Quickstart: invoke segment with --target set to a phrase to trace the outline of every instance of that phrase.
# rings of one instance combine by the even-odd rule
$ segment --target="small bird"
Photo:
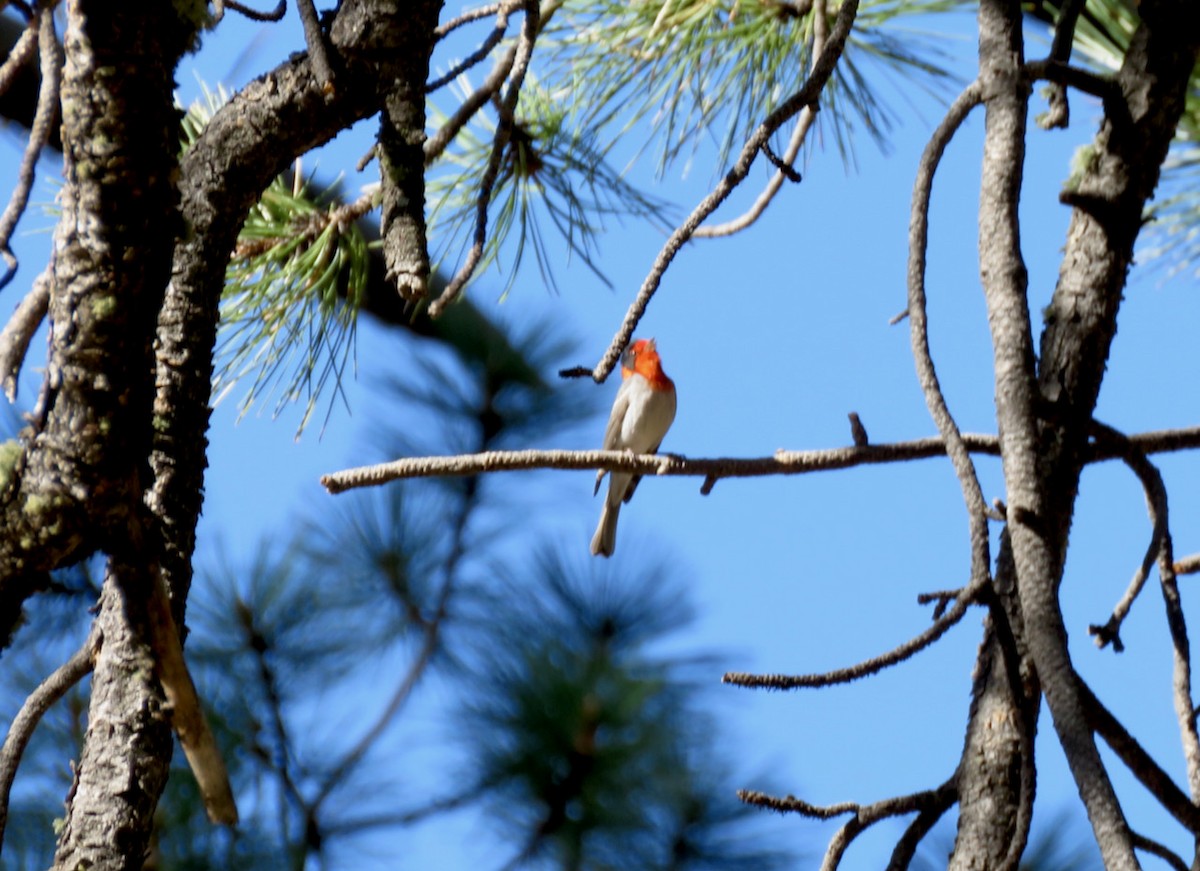
[[[613,405],[603,441],[604,450],[624,450],[634,454],[656,453],[676,414],[676,392],[674,383],[663,371],[654,339],[641,339],[633,342],[622,355],[622,382]],[[621,504],[632,497],[640,477],[629,473],[613,472],[597,529],[591,543],[591,554],[609,557],[614,553],[617,523]],[[594,493],[598,493],[605,471],[597,471]]]

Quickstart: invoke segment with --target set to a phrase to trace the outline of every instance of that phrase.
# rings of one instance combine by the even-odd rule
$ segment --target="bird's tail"
[[[632,476],[624,473],[614,473],[609,476],[609,484],[599,522],[591,544],[591,554],[612,557],[615,547],[617,523],[621,506],[627,493]]]
[[[610,557],[614,554],[618,518],[621,505],[620,497],[613,500],[611,490],[604,502],[597,528],[591,542],[591,555],[601,555],[605,557]]]

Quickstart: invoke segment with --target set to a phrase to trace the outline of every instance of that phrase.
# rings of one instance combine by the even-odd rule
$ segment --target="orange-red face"
[[[655,387],[665,387],[671,384],[670,380],[662,370],[661,359],[656,349],[655,339],[637,339],[627,348],[622,357],[622,377],[627,378],[636,373],[642,375]]]

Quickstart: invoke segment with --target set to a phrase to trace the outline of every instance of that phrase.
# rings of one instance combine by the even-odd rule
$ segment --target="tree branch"
[[[889,667],[903,662],[934,643],[960,620],[975,600],[983,586],[985,581],[971,584],[957,599],[954,606],[925,631],[886,653],[849,667],[822,673],[795,676],[774,674],[761,675],[745,673],[729,672],[722,676],[722,682],[750,688],[763,688],[773,690],[788,690],[800,688],[814,688],[846,683],[877,673]]]
[[[988,510],[974,465],[962,435],[949,409],[940,386],[929,345],[925,282],[930,200],[934,175],[947,146],[969,113],[982,100],[982,87],[978,81],[968,86],[955,100],[923,151],[915,180],[909,230],[909,252],[907,272],[908,304],[912,350],[918,378],[928,408],[942,438],[960,484],[967,510],[971,548],[971,576],[973,584],[990,577],[989,535],[987,525]]]
[[[456,299],[472,276],[482,258],[487,238],[488,211],[493,191],[511,135],[516,107],[542,21],[542,11],[538,0],[524,0],[525,16],[509,80],[508,88],[501,100],[498,112],[498,121],[488,162],[482,177],[477,198],[474,240],[463,264],[447,284],[439,297],[430,304],[427,312],[432,319],[438,317],[444,309]],[[547,18],[558,5],[557,0],[547,13]]]
[[[791,168],[797,158],[817,115],[815,104],[805,106],[801,109],[784,154],[779,160],[781,164],[748,210],[738,217],[720,224],[709,226],[699,226],[694,233],[694,238],[716,238],[732,235],[754,224],[770,204],[786,180],[800,180],[797,174],[794,179],[788,174],[796,172]],[[826,0],[814,0],[811,7],[813,34],[811,73],[824,50],[828,35],[827,6]]]
[[[37,45],[39,50],[41,80],[36,109],[14,188],[4,212],[0,216],[0,254],[6,263],[6,270],[0,278],[0,289],[4,288],[16,274],[17,260],[11,249],[11,237],[26,207],[36,175],[36,165],[42,151],[51,138],[55,121],[59,113],[59,96],[63,55],[54,27],[54,4],[48,4],[38,10]],[[26,34],[33,32],[32,25]]]
[[[469,475],[541,469],[626,471],[644,475],[703,477],[712,479],[754,477],[783,474],[803,474],[872,465],[942,457],[947,453],[944,441],[937,436],[910,441],[805,451],[777,451],[773,457],[749,458],[688,458],[676,455],[638,455],[615,451],[528,450],[516,451],[491,451],[464,455],[412,457],[374,465],[352,468],[322,475],[320,482],[333,495],[357,488],[382,485],[399,479]],[[1171,430],[1152,431],[1130,437],[1132,443],[1148,454],[1200,448],[1200,427]],[[962,444],[968,452],[999,456],[999,442],[996,436],[962,433]],[[1115,448],[1096,446],[1089,454],[1086,462],[1101,462],[1116,458]]]
[[[667,269],[679,251],[692,237],[700,225],[746,177],[762,147],[780,126],[806,106],[814,105],[840,58],[858,9],[858,0],[845,0],[841,6],[824,50],[816,60],[805,84],[769,114],[748,139],[734,165],[712,191],[695,208],[683,223],[675,229],[659,253],[607,351],[591,373],[595,382],[603,382],[616,364],[624,348],[629,342],[649,303],[656,292]]]
[[[7,821],[12,784],[25,749],[37,726],[46,712],[86,675],[91,671],[102,640],[101,633],[95,623],[82,646],[49,676],[27,697],[11,723],[0,751],[0,843],[2,843]]]

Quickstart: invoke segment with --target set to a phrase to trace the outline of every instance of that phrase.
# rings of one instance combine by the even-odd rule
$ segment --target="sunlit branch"
[[[774,198],[787,178],[787,173],[781,168],[776,171],[750,208],[740,216],[720,224],[698,227],[693,235],[697,238],[714,238],[732,235],[754,224]],[[790,167],[795,162],[815,120],[817,111],[814,106],[805,106],[800,112],[781,161],[786,166]],[[812,68],[823,52],[828,35],[827,8],[826,0],[815,0],[812,8],[813,22]]]
[[[150,595],[147,607],[149,642],[154,652],[156,671],[169,707],[171,723],[195,779],[208,816],[212,822],[231,825],[238,821],[238,812],[224,761],[201,707],[197,692],[183,655],[179,633],[172,614],[166,585],[156,564],[150,568]]]
[[[1120,433],[1107,426],[1093,422],[1099,437],[1114,444],[1122,452],[1121,458],[1138,477],[1143,486],[1149,514],[1155,531],[1153,538],[1157,543],[1157,561],[1168,626],[1173,646],[1173,695],[1193,802],[1200,802],[1200,733],[1197,728],[1191,676],[1190,644],[1174,571],[1167,491],[1160,472],[1147,456]]]
[[[15,401],[17,392],[17,380],[27,354],[29,344],[48,312],[53,266],[51,262],[35,281],[29,292],[21,301],[0,334],[0,387],[11,402]]]
[[[55,121],[59,112],[59,94],[63,55],[54,27],[53,3],[39,10],[37,45],[39,50],[41,83],[39,90],[37,106],[22,159],[18,170],[16,183],[4,212],[0,216],[0,257],[4,258],[6,269],[0,280],[0,289],[7,285],[15,275],[18,263],[11,249],[11,237],[26,207],[36,174],[36,165],[43,149],[52,136]]]
[[[1059,10],[1051,49],[1047,61],[1063,64],[1069,63],[1073,45],[1075,28],[1078,17],[1086,4],[1086,0],[1066,0]],[[1065,85],[1061,82],[1052,82],[1048,98],[1049,110],[1045,119],[1038,123],[1046,129],[1066,129],[1069,122],[1069,104],[1067,98]]]
[[[465,72],[484,60],[507,33],[509,12],[515,5],[510,3],[500,6],[496,12],[496,21],[493,29],[475,51],[453,66],[449,71],[426,85],[426,92],[430,93],[443,87]]]
[[[856,837],[872,825],[882,820],[914,812],[936,811],[940,815],[954,801],[956,794],[952,778],[936,789],[890,798],[867,805],[849,802],[826,806],[814,805],[790,795],[781,798],[757,791],[739,790],[737,796],[745,803],[782,813],[795,813],[815,819],[828,819],[848,813],[853,815],[832,838],[821,866],[822,871],[832,871],[837,868],[846,850]]]
[[[435,38],[439,40],[444,38],[456,29],[473,22],[494,15],[498,17],[506,15],[521,6],[522,0],[508,0],[504,2],[489,4],[463,13],[447,22],[437,27],[434,32]]]
[[[514,45],[502,58],[498,59],[492,71],[480,86],[467,97],[441,127],[427,139],[424,146],[425,164],[427,168],[442,155],[448,145],[493,96],[498,93],[512,68],[516,58],[517,46]]]
[[[960,620],[975,601],[986,579],[982,579],[970,586],[957,599],[953,607],[924,631],[888,652],[848,667],[827,672],[802,675],[758,674],[727,672],[722,678],[722,682],[744,687],[774,690],[785,690],[822,687],[851,682],[877,673],[887,668],[905,661],[934,643]]]
[[[858,0],[844,0],[823,52],[817,57],[810,75],[802,87],[771,112],[749,137],[736,162],[717,185],[695,208],[682,224],[674,230],[660,251],[604,356],[591,372],[594,381],[602,382],[612,370],[643,316],[665,273],[679,251],[693,236],[698,228],[747,176],[762,147],[781,126],[805,107],[815,105],[841,56],[858,8]]]
[[[100,632],[93,623],[93,628],[83,645],[48,677],[27,697],[11,723],[0,751],[0,840],[2,840],[7,821],[11,788],[23,753],[34,731],[46,712],[93,669],[95,654],[102,641]]]
[[[476,205],[476,216],[474,237],[463,264],[449,281],[439,297],[429,305],[428,313],[431,318],[437,318],[445,308],[456,299],[472,276],[482,258],[487,239],[488,212],[494,188],[511,135],[516,107],[541,24],[542,13],[538,0],[527,0],[524,4],[524,19],[507,88],[499,105],[497,125],[493,140],[491,153],[480,182]]]
[[[1090,726],[1109,747],[1134,776],[1161,805],[1169,813],[1194,836],[1200,837],[1200,809],[1176,784],[1172,776],[1163,769],[1094,694],[1085,682],[1080,680],[1080,693]]]
[[[338,493],[361,487],[378,486],[398,479],[459,476],[540,469],[628,471],[644,475],[685,476],[717,479],[807,473],[946,456],[945,442],[940,438],[932,437],[910,441],[807,451],[778,451],[773,457],[692,459],[675,455],[641,455],[610,451],[531,450],[515,451],[493,451],[463,455],[413,457],[325,474],[320,480],[329,492]],[[1148,432],[1130,437],[1130,442],[1148,454],[1200,448],[1200,427]],[[996,436],[966,433],[960,435],[965,448],[972,453],[999,456],[999,445]],[[1085,462],[1094,463],[1117,457],[1111,446],[1094,445]]]
[[[6,93],[22,68],[32,57],[38,46],[38,20],[30,20],[19,38],[10,49],[8,55],[0,65],[0,95]]]
[[[969,450],[950,411],[940,386],[929,345],[925,282],[929,224],[929,210],[934,176],[946,148],[969,113],[982,100],[982,87],[978,81],[968,86],[954,101],[928,143],[921,157],[914,185],[909,232],[909,252],[907,272],[908,304],[912,350],[918,378],[930,413],[943,439],[962,490],[967,509],[971,543],[973,585],[990,576],[989,539],[987,525],[988,509]]]
[[[1200,553],[1190,555],[1176,562],[1174,566],[1174,570],[1177,575],[1191,574],[1200,573]]]

